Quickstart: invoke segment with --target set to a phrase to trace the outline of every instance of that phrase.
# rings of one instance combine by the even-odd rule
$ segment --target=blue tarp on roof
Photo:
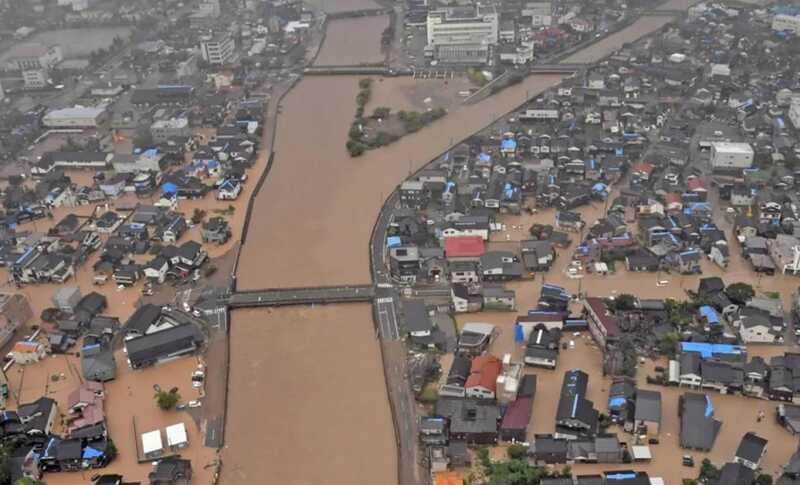
[[[207,167],[210,168],[215,168],[219,167],[220,163],[216,160],[209,160],[207,163]]]
[[[704,305],[699,308],[699,312],[701,316],[705,318],[709,323],[715,325],[720,323],[720,319],[715,309],[708,305]]]
[[[511,139],[503,139],[501,142],[501,148],[504,150],[516,150],[517,144],[515,140]]]
[[[681,342],[681,350],[684,352],[696,352],[700,353],[702,358],[709,358],[715,355],[721,354],[736,355],[740,355],[744,353],[744,349],[742,346],[726,344],[714,344],[698,342]]]
[[[479,156],[479,160],[483,162],[487,162],[491,161],[491,157],[490,155],[485,153],[481,153]]]
[[[515,343],[520,343],[524,342],[524,334],[522,326],[518,324],[516,324],[514,328],[514,339]]]
[[[387,237],[387,246],[390,247],[398,246],[402,244],[401,238],[397,236],[389,236],[391,237]]]
[[[100,457],[104,455],[104,453],[91,447],[87,446],[84,450],[82,455],[83,459],[90,459]]]
[[[709,396],[707,395],[705,396],[706,400],[705,417],[712,417],[714,413],[714,410],[712,402]]]
[[[622,406],[626,404],[626,399],[623,397],[613,397],[609,399],[609,403],[608,404],[609,408],[614,407],[618,407]]]
[[[162,190],[166,193],[176,193],[178,189],[177,185],[173,183],[169,182],[162,185]]]
[[[620,473],[607,474],[605,478],[608,480],[631,480],[636,479],[637,475],[636,473],[632,473],[618,472]]]
[[[616,156],[623,156],[624,152],[624,148],[616,148],[615,151]]]

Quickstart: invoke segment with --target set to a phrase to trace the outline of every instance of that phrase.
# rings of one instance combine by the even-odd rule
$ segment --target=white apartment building
[[[498,41],[499,17],[494,8],[475,6],[466,6],[462,7],[449,7],[430,11],[427,20],[427,41],[429,46],[454,45],[495,45]]]
[[[25,89],[41,89],[47,86],[47,77],[46,72],[42,69],[30,69],[22,71],[23,80]]]
[[[21,71],[43,69],[48,70],[52,68],[63,60],[63,53],[60,46],[52,46],[48,48],[41,44],[37,43],[27,43],[15,47],[15,55],[7,60],[8,67],[13,70],[19,70]]]
[[[725,170],[750,168],[753,162],[754,156],[754,151],[750,144],[746,143],[718,142],[713,142],[711,145],[711,156],[710,161],[712,170]]]
[[[76,106],[68,108],[53,110],[47,113],[42,119],[42,123],[45,127],[52,128],[95,128],[106,119],[106,106],[102,105],[95,107],[85,107],[76,105]]]
[[[553,10],[552,3],[548,1],[549,2],[530,2],[526,4],[522,11],[522,15],[526,17],[531,17],[531,27],[547,27],[551,25],[553,20],[552,13]]]
[[[800,129],[800,98],[796,97],[792,99],[788,115],[790,120],[796,129]]]
[[[800,34],[800,15],[796,15],[778,14],[773,17],[772,28],[775,31],[790,31],[796,34]]]
[[[201,42],[200,47],[202,58],[211,65],[220,65],[229,63],[234,60],[235,42],[230,34],[222,34]]]

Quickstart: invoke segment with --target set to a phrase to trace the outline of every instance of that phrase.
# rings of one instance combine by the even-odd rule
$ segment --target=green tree
[[[366,149],[365,145],[359,142],[351,140],[347,140],[346,147],[351,157],[358,157],[362,155]]]
[[[399,137],[393,134],[383,131],[381,131],[376,134],[373,144],[378,147],[390,144],[399,139]]]
[[[671,357],[675,354],[680,338],[678,334],[674,332],[670,332],[663,335],[659,340],[658,344],[660,352],[664,355]]]
[[[742,282],[739,282],[729,285],[725,290],[726,295],[735,303],[740,304],[746,304],[755,294],[753,287],[749,284]]]
[[[362,90],[367,90],[371,88],[372,83],[372,79],[370,78],[364,78],[359,81],[359,88]]]
[[[636,305],[636,297],[630,294],[624,293],[617,296],[613,301],[613,309],[616,311],[629,311],[634,309]]]
[[[757,484],[755,485],[772,485],[773,483],[773,479],[771,475],[767,474],[760,474],[757,478],[755,483]]]
[[[158,390],[155,396],[156,402],[159,408],[163,410],[170,410],[174,408],[180,400],[182,398],[178,392],[172,392],[170,391]]]
[[[518,444],[513,444],[508,447],[507,452],[508,457],[512,460],[519,459],[524,459],[527,455],[527,449],[524,445]]]
[[[702,462],[700,469],[700,473],[698,478],[702,481],[707,481],[711,479],[715,479],[719,477],[719,469],[712,464],[708,458],[704,458]]]
[[[195,208],[192,215],[191,222],[196,225],[202,223],[205,218],[207,214],[206,211],[198,208]]]
[[[118,455],[118,450],[113,440],[109,439],[107,445],[106,452],[106,456],[109,463],[113,461]]]
[[[391,111],[391,109],[387,107],[377,107],[373,112],[373,118],[378,118],[385,119],[390,115]]]

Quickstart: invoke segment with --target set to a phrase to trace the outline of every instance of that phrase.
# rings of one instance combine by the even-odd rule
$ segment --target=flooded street
[[[335,20],[330,20],[327,25],[327,31],[325,41],[315,62],[316,65],[350,65],[382,63],[385,57],[381,51],[381,36],[389,21],[388,15],[378,17],[363,17]]]

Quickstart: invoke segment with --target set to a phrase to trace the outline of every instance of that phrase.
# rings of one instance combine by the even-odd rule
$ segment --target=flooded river
[[[443,99],[442,92],[457,91],[459,81],[423,80],[392,78],[377,80],[367,112],[380,105],[396,109],[423,109],[428,93],[440,92],[436,104],[450,107],[448,116],[388,147],[351,159],[344,147],[354,110],[359,77],[305,77],[283,101],[275,145],[276,156],[272,170],[256,200],[247,240],[243,248],[237,277],[239,289],[332,285],[369,282],[368,240],[380,207],[397,185],[413,170],[523,102],[559,82],[561,76],[534,76],[478,104],[466,106]],[[241,483],[255,477],[271,477],[268,481],[290,485],[323,482],[337,476],[336,483],[394,483],[396,474],[393,435],[371,315],[367,304],[316,308],[295,308],[272,311],[238,311],[233,314],[229,408],[222,479],[224,484]],[[619,37],[577,54],[573,62],[582,62],[605,56],[616,47],[663,25],[664,18],[640,20]],[[322,53],[334,60],[350,58],[348,35],[329,35]],[[382,31],[386,18],[372,17],[375,32]],[[362,0],[349,0],[349,8],[361,8]],[[321,8],[331,11],[327,1],[319,0]]]
[[[327,66],[334,65],[351,65],[381,63],[385,60],[381,48],[381,37],[384,30],[388,25],[389,19],[387,15],[378,17],[362,17],[328,21],[327,34],[319,55],[314,64]]]

